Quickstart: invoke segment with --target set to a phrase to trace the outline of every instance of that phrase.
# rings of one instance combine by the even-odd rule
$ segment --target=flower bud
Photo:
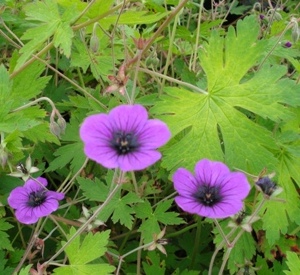
[[[275,11],[274,14],[274,19],[277,21],[281,21],[282,19],[282,18],[281,14]]]
[[[50,129],[51,133],[58,137],[59,138],[60,138],[61,130],[60,126],[54,121],[50,122]]]
[[[1,145],[0,150],[0,164],[2,167],[3,169],[6,164],[8,159],[8,154],[4,148],[3,149]]]
[[[57,123],[60,128],[62,134],[64,134],[66,127],[66,123],[65,119],[61,116],[59,116],[57,120]]]
[[[285,42],[283,45],[283,47],[288,48],[290,48],[292,45],[293,44],[289,41]]]
[[[99,39],[94,33],[91,37],[90,42],[90,49],[93,53],[97,53],[99,49],[100,45]]]
[[[296,42],[299,40],[300,35],[300,31],[298,26],[297,25],[294,25],[293,29],[292,27],[292,34],[291,34],[293,42],[297,43]]]
[[[282,192],[282,188],[278,187],[276,183],[272,181],[271,180],[267,175],[266,177],[262,177],[257,180],[256,182],[256,186],[268,197],[275,196]]]

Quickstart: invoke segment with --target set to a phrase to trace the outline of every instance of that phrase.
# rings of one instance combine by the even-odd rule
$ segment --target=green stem
[[[115,274],[118,275],[119,275],[121,267],[121,266],[123,259],[129,255],[130,255],[135,252],[141,250],[150,246],[155,242],[153,241],[149,243],[138,247],[134,249],[119,257],[119,261],[117,269]]]
[[[199,217],[197,217],[197,227],[195,239],[194,244],[194,246],[191,259],[191,263],[190,265],[191,269],[194,269],[195,262],[197,254],[199,250],[200,241],[201,231],[201,225],[202,227],[201,218]]]
[[[199,10],[198,16],[197,29],[196,39],[194,49],[193,57],[192,71],[196,72],[196,65],[198,57],[198,48],[200,39],[201,27],[201,22],[203,6],[204,0],[201,0]]]
[[[257,71],[259,71],[265,62],[272,53],[276,47],[279,43],[283,36],[290,27],[291,27],[292,23],[290,22],[285,28],[280,35],[277,40],[275,44],[268,53],[262,61],[258,67]]]
[[[135,190],[136,193],[139,198],[140,196],[139,191],[135,175],[134,171],[131,171],[132,180]]]
[[[11,113],[26,109],[26,108],[36,104],[39,102],[43,101],[47,101],[51,106],[53,110],[57,110],[56,109],[55,105],[52,100],[47,97],[43,97],[39,98],[22,106],[11,111]]]
[[[12,79],[21,72],[27,67],[31,64],[38,58],[35,57],[39,57],[48,51],[53,47],[54,43],[52,42],[51,42],[48,44],[39,52],[26,62],[17,70],[13,72],[10,76],[10,79]]]
[[[97,22],[102,19],[109,15],[113,14],[116,11],[123,7],[124,3],[122,3],[110,9],[106,12],[102,14],[98,15],[98,16],[83,23],[76,25],[71,28],[74,30],[76,30],[84,28],[96,22]],[[126,3],[130,1],[131,0],[125,0],[124,2]]]
[[[209,268],[208,275],[212,275],[212,271],[214,262],[216,257],[218,253],[223,247],[225,243],[225,242],[224,238],[216,248],[211,258]],[[233,228],[227,235],[227,239],[235,232],[237,228]]]
[[[142,68],[139,68],[139,71],[147,73],[151,75],[153,75],[177,84],[183,86],[184,86],[194,91],[204,94],[208,94],[209,93],[205,91],[198,87],[186,82],[181,81],[176,79],[162,74],[157,72]]]
[[[60,192],[67,193],[71,187],[71,185],[75,180],[76,178],[81,172],[87,164],[89,159],[87,157],[84,162],[80,168],[74,175],[66,185],[64,185],[62,184],[57,191],[58,192]]]
[[[46,266],[52,261],[66,249],[75,238],[85,231],[88,226],[99,214],[103,209],[111,200],[115,195],[119,189],[122,185],[123,184],[117,184],[113,190],[111,192],[103,203],[98,207],[90,218],[79,228],[76,232],[51,258],[42,265],[45,265]]]
[[[173,24],[173,28],[171,34],[171,36],[169,40],[169,47],[165,64],[163,75],[167,75],[170,62],[172,54],[172,49],[174,45],[174,41],[177,28],[178,20],[179,20],[180,12],[178,12],[175,16],[174,22]],[[160,88],[159,93],[160,95],[162,90],[163,91],[165,83],[165,79],[164,77],[161,86],[161,90]]]
[[[184,229],[171,233],[166,235],[167,238],[171,238],[179,236],[185,233],[186,232],[190,231],[192,229],[197,227],[197,223],[195,223],[191,225],[183,228]]]
[[[140,51],[140,54],[141,56],[148,51],[151,46],[154,42],[159,36],[164,29],[166,28],[176,15],[176,14],[180,12],[180,11],[189,0],[182,0],[177,6],[170,14],[166,19],[160,26],[157,30],[151,37],[147,42],[147,43],[144,48]],[[138,58],[138,56],[135,56],[134,58],[129,61],[128,62],[126,67],[136,62]]]
[[[35,228],[29,243],[24,253],[22,258],[15,269],[14,268],[13,274],[17,274],[30,253],[30,252],[32,248],[36,242],[37,239],[39,235],[39,231],[41,222],[41,219],[39,219],[38,223]]]
[[[223,239],[228,247],[232,246],[231,245],[228,240],[227,236],[224,234],[224,232],[221,227],[219,223],[216,219],[213,219],[213,220],[219,231]]]

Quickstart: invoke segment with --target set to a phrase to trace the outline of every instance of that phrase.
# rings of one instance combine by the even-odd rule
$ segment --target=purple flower
[[[247,196],[250,190],[250,186],[245,175],[240,172],[231,172],[226,165],[220,162],[215,162],[205,159],[203,159],[196,164],[195,169],[195,176],[190,172],[182,167],[178,169],[173,176],[174,186],[179,195],[175,199],[175,201],[181,209],[192,214],[212,218],[226,218],[239,212],[243,206],[242,200]]]
[[[48,216],[48,215],[57,210],[59,205],[58,200],[62,200],[65,194],[47,190],[44,186],[47,186],[47,180],[39,176],[36,180],[30,179],[25,182],[24,186],[18,187],[12,190],[8,198],[8,203],[12,208],[16,209],[15,214],[18,221],[25,224],[32,224],[37,222],[40,217]]]
[[[146,109],[140,105],[121,105],[111,110],[109,114],[98,114],[87,117],[84,121],[80,129],[80,136],[84,143],[84,152],[88,157],[107,168],[119,168],[124,171],[141,170],[153,164],[161,158],[161,153],[155,149],[165,144],[170,138],[171,134],[166,124],[159,120],[155,119],[148,119],[148,115]]]

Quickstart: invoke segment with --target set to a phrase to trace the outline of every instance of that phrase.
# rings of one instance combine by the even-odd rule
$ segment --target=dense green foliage
[[[0,42],[1,54],[0,81],[0,255],[0,274],[28,274],[30,268],[55,274],[189,274],[207,274],[214,251],[219,252],[214,260],[211,274],[217,274],[225,268],[224,274],[299,274],[300,191],[300,27],[300,6],[297,0],[277,1],[261,5],[244,1],[222,1],[211,6],[209,1],[165,0],[125,1],[101,0],[49,0],[35,1],[0,0]],[[172,139],[160,150],[163,155],[162,160],[145,170],[124,174],[106,169],[86,158],[79,135],[79,128],[84,118],[91,114],[106,113],[117,105],[139,103],[148,108],[151,117],[162,119],[172,131]],[[230,236],[230,240],[236,240],[233,247],[227,246],[220,232],[212,220],[183,213],[174,203],[173,172],[181,166],[192,171],[196,162],[204,158],[221,161],[234,170],[245,171],[253,188],[245,201],[245,215],[261,218],[249,223],[253,229],[250,233],[240,227]],[[25,183],[21,177],[11,177],[19,163],[25,164],[29,157],[39,170],[32,177],[42,176],[47,178],[51,189],[65,193],[65,199],[57,212],[33,225],[22,225],[15,218],[13,211],[6,202],[12,189]],[[253,186],[265,169],[267,174],[275,173],[274,180],[284,191],[277,196],[265,197]],[[225,234],[230,233],[229,218],[219,222]],[[113,189],[118,180],[122,180],[121,189]],[[88,220],[96,211],[96,219]]]

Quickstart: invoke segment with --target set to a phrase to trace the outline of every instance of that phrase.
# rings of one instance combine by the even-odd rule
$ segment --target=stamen
[[[199,188],[195,194],[194,195],[195,198],[202,204],[206,206],[212,206],[218,203],[222,200],[222,197],[220,193],[220,188],[217,186],[210,186],[206,184],[199,186]]]
[[[127,133],[117,132],[113,134],[113,140],[111,143],[112,147],[116,150],[119,155],[124,155],[128,153],[136,151],[136,150],[139,146],[137,139],[135,135],[131,133]]]
[[[40,191],[32,192],[29,195],[28,206],[33,207],[35,207],[40,205],[44,203],[46,199],[46,191],[44,190],[38,190]]]

